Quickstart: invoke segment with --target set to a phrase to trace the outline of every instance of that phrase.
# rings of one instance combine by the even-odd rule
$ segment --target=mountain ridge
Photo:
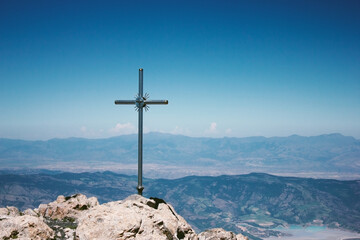
[[[360,141],[352,137],[347,137],[340,134],[331,134],[308,137],[294,135],[287,137],[273,137],[269,138],[261,137],[235,138],[194,138],[185,136],[159,133],[145,134],[143,151],[144,161],[144,174],[148,177],[177,178],[190,175],[229,175],[249,173],[254,171],[265,172],[272,174],[311,177],[327,177],[343,179],[355,179],[360,177]],[[31,168],[80,172],[81,171],[100,171],[109,170],[127,174],[136,174],[137,164],[137,136],[133,134],[103,139],[87,139],[81,138],[59,139],[53,139],[45,141],[33,141],[0,139],[0,165],[2,169]]]
[[[344,135],[340,133],[331,133],[316,135],[312,135],[306,136],[304,135],[294,134],[286,136],[273,136],[269,137],[258,135],[259,136],[236,137],[229,136],[217,137],[201,137],[189,136],[181,134],[166,133],[162,132],[157,132],[155,131],[153,132],[144,133],[144,136],[177,136],[187,138],[210,139],[275,139],[298,138],[307,138],[330,137],[342,137],[352,139],[360,142],[360,140],[352,136]],[[99,140],[114,139],[132,136],[132,137],[137,139],[138,134],[134,133],[132,134],[125,134],[117,136],[108,137],[102,138],[94,138],[76,137],[56,138],[51,138],[43,140],[36,139],[36,140],[13,138],[0,137],[0,140],[20,141],[29,142],[44,142],[62,140]]]

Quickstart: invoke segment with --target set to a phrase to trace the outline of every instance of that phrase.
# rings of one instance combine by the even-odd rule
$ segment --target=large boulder
[[[20,216],[20,211],[15,207],[7,207],[5,208],[0,208],[0,217],[9,217]]]
[[[139,195],[132,195],[122,201],[110,202],[90,209],[82,214],[78,221],[78,225],[76,233],[79,240],[102,239],[164,239],[197,239],[195,232],[187,222],[179,215],[175,211],[171,205],[165,203],[163,200],[154,198],[150,200]]]
[[[99,205],[97,198],[93,197],[88,198],[82,194],[77,194],[67,197],[61,196],[63,195],[58,196],[57,200],[48,204],[40,204],[39,208],[34,210],[39,214],[44,217],[55,219],[59,219],[70,218],[77,219],[80,214],[84,211],[96,206]]]
[[[34,240],[43,240],[50,239],[54,237],[54,231],[47,225],[43,222],[41,218],[27,215],[22,216],[9,216],[5,218],[0,218],[0,239],[11,239]]]

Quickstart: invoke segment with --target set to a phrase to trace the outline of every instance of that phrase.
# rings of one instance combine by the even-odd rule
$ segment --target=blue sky
[[[155,131],[207,137],[285,136],[296,134],[309,136],[336,132],[360,138],[360,1],[130,1],[50,1],[0,0],[0,138],[42,139],[73,137],[101,138],[137,132],[137,115],[132,106],[114,106],[114,99],[133,99],[138,90],[138,68],[144,68],[144,92],[150,93],[150,99],[169,99],[169,106],[151,106],[150,111],[145,113],[144,126],[145,131]]]

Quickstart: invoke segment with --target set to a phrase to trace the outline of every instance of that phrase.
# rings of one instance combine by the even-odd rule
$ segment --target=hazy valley
[[[304,137],[295,135],[288,137],[274,137],[270,138],[260,137],[238,138],[197,138],[175,135],[156,133],[144,134],[144,175],[149,178],[167,178],[172,179],[191,175],[214,176],[225,174],[243,174],[253,172],[262,172],[285,176],[311,177],[341,179],[360,179],[360,140],[338,134],[333,134],[310,137]],[[7,139],[0,139],[0,169],[21,169],[25,168],[59,170],[71,172],[96,171],[104,171],[108,170],[130,175],[137,174],[137,135],[124,135],[118,137],[103,139],[83,139],[79,138],[53,139],[46,141],[30,141]]]

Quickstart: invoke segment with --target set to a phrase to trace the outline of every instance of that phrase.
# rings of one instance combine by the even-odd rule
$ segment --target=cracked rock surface
[[[8,217],[2,217],[0,223],[0,239],[11,239],[34,240],[38,240],[49,239],[54,236],[54,231],[47,225],[43,222],[41,218],[36,217],[27,215],[19,216],[10,216]]]
[[[93,197],[88,198],[82,194],[76,194],[71,196],[65,197],[61,195],[57,197],[57,200],[48,204],[40,204],[39,208],[35,210],[41,215],[48,218],[55,219],[72,218],[76,219],[84,210],[87,210],[95,206],[99,205],[97,198]]]
[[[82,215],[78,220],[78,227],[76,232],[79,239],[98,239],[102,238],[107,239],[149,239],[149,235],[153,239],[196,239],[196,234],[189,224],[179,215],[175,211],[171,205],[166,204],[163,200],[157,199],[148,199],[138,195],[132,195],[122,201],[110,202],[93,208]]]
[[[201,240],[217,240],[221,239],[232,240],[244,240],[248,239],[241,234],[236,235],[232,232],[226,231],[224,229],[220,228],[213,228],[215,229],[210,229],[203,232],[198,235],[198,239]]]

